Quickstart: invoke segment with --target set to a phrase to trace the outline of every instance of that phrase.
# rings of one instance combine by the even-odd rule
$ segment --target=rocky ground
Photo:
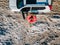
[[[29,23],[25,20],[23,20],[21,13],[13,12],[12,12],[9,10],[0,8],[0,45],[60,45],[60,15],[57,14],[53,16],[47,15],[48,16],[44,15],[37,15],[37,19],[38,19],[36,23],[35,23],[30,27]]]

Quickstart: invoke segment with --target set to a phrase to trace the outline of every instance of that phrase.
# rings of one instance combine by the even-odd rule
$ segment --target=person
[[[22,13],[23,19],[25,19],[25,13],[28,17],[28,12],[23,13],[25,12],[23,10]]]
[[[23,18],[24,20],[25,18],[25,13],[28,17],[28,12],[30,9],[30,7],[25,7],[27,8],[24,8],[21,10]]]

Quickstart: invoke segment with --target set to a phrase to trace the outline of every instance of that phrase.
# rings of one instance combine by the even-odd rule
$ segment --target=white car
[[[41,13],[41,12],[44,13],[50,12],[50,8],[52,7],[50,7],[52,3],[52,0],[9,0],[9,6],[12,11],[26,11],[30,12]]]

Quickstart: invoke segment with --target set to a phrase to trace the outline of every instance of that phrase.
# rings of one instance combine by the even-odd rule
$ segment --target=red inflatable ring
[[[37,21],[37,17],[34,15],[28,15],[27,17],[27,21],[30,23],[35,23]]]

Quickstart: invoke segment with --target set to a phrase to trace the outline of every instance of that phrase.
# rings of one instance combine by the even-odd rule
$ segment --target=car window
[[[26,0],[26,4],[41,4],[48,5],[48,0],[32,0],[34,1],[30,0]]]
[[[37,0],[37,4],[43,4],[48,5],[48,0]]]
[[[36,0],[31,1],[33,0],[26,0],[26,4],[36,4]]]
[[[17,0],[17,8],[19,9],[24,6],[23,0]]]

